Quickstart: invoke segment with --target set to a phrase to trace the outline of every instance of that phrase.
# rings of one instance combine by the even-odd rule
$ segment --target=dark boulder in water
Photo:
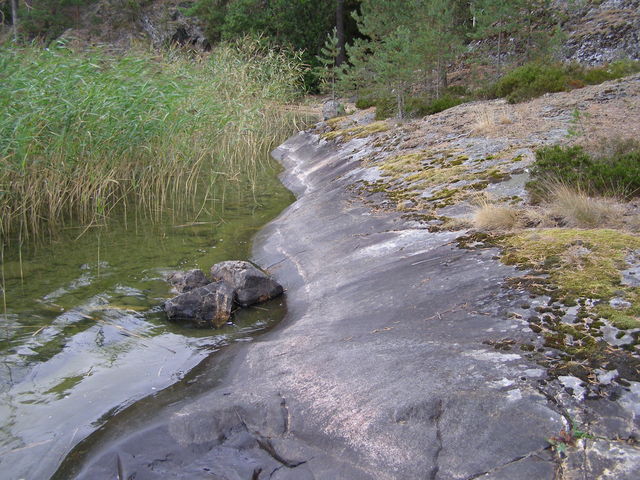
[[[205,286],[212,282],[207,278],[203,271],[199,269],[194,269],[185,272],[179,271],[174,272],[167,276],[167,281],[175,288],[178,293],[188,292],[196,288]]]
[[[168,276],[167,281],[181,294],[164,302],[164,309],[170,321],[190,322],[201,328],[222,327],[230,318],[234,302],[244,307],[268,300],[283,294],[283,287],[265,273],[248,262],[240,261],[226,261],[214,265],[211,269],[213,283],[200,269],[195,269],[184,272],[175,272]]]
[[[166,301],[163,307],[170,321],[186,321],[191,322],[198,327],[213,327],[218,328],[227,323],[231,315],[233,305],[234,289],[225,282],[215,282],[201,287],[195,288]]]
[[[226,261],[214,265],[211,269],[211,276],[214,281],[223,281],[230,285],[235,291],[235,301],[240,305],[244,307],[268,300],[283,294],[283,287],[269,276],[248,262],[242,261]]]

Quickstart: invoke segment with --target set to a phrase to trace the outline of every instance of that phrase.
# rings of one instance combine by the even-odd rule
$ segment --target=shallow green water
[[[71,447],[125,407],[176,382],[212,352],[231,342],[251,340],[253,334],[270,326],[282,317],[285,311],[281,300],[238,312],[232,324],[220,330],[198,330],[167,323],[159,305],[172,294],[162,276],[171,270],[197,268],[207,271],[212,264],[224,260],[249,258],[252,236],[292,201],[292,196],[278,181],[272,165],[261,174],[262,181],[254,190],[247,184],[228,188],[223,202],[211,200],[185,212],[164,211],[161,220],[153,220],[133,211],[110,219],[107,225],[89,228],[70,228],[41,246],[25,245],[19,250],[14,246],[5,250],[3,268],[5,287],[6,309],[0,305],[0,467],[8,478],[48,478]]]

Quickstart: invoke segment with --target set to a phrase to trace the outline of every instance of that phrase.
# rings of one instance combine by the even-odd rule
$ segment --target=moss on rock
[[[327,140],[335,140],[341,137],[345,142],[356,138],[364,138],[374,134],[387,131],[391,128],[388,122],[384,121],[378,121],[365,125],[359,125],[344,129],[331,131],[323,134],[322,137]]]
[[[620,271],[626,267],[625,258],[630,250],[640,248],[640,236],[609,229],[595,229],[587,230],[554,228],[530,231],[504,237],[499,243],[504,249],[502,258],[505,263],[550,274],[548,279],[559,288],[557,294],[564,299],[588,298],[604,300],[611,299],[622,291],[631,295],[634,289],[622,287]],[[638,295],[632,295],[636,300]]]

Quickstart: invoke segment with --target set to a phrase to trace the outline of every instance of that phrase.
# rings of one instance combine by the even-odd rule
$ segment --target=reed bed
[[[198,189],[231,182],[243,175],[257,181],[260,164],[269,150],[294,130],[300,118],[276,106],[293,101],[299,92],[301,65],[297,57],[261,48],[259,41],[245,39],[239,43],[222,45],[208,55],[201,55],[173,50],[161,53],[135,52],[114,56],[98,49],[80,53],[74,52],[61,45],[47,50],[33,46],[0,48],[0,224],[0,235],[6,239],[19,232],[22,238],[37,234],[43,229],[55,230],[69,222],[89,224],[109,215],[116,207],[134,203],[150,212],[160,212],[168,202],[188,202],[196,198]]]

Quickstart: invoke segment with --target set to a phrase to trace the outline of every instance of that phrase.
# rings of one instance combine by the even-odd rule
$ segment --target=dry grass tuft
[[[487,106],[476,108],[476,120],[473,126],[473,133],[479,135],[498,134],[502,126],[506,125],[513,124],[514,120],[510,114],[502,107],[494,108],[490,108]]]
[[[547,228],[558,227],[557,222],[552,217],[549,211],[543,208],[532,206],[528,206],[527,208],[522,210],[523,223],[529,228]]]
[[[445,229],[453,231],[457,231],[466,229],[471,228],[475,226],[471,220],[467,218],[463,217],[450,217],[452,218],[447,218],[444,222],[442,226]]]
[[[557,184],[547,187],[549,201],[540,206],[529,206],[525,208],[516,208],[504,205],[498,205],[489,200],[480,201],[474,213],[473,223],[476,228],[487,231],[511,231],[523,228],[546,228],[559,227],[582,228],[623,228],[629,230],[635,230],[628,219],[630,215],[622,204],[613,199],[592,197],[581,191],[577,191],[564,185]]]
[[[606,198],[591,197],[581,191],[572,189],[564,185],[556,185],[550,189],[550,200],[547,207],[551,215],[560,219],[565,226],[582,228],[605,227],[617,227],[623,224],[624,207],[614,199]]]
[[[479,229],[493,231],[507,231],[519,228],[522,224],[522,212],[518,209],[511,207],[501,205],[497,205],[489,203],[484,203],[475,210],[473,217],[473,224]]]

